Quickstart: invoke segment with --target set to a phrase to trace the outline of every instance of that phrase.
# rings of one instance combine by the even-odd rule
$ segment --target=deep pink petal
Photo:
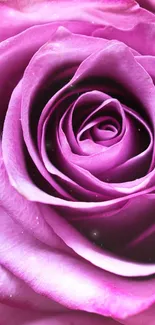
[[[155,4],[154,0],[136,0],[140,5],[142,7],[153,12],[155,12]]]
[[[31,312],[28,310],[24,311],[24,310],[18,308],[14,308],[4,305],[0,304],[0,315],[1,319],[0,319],[3,325],[72,325],[70,324],[79,325],[118,325],[121,323],[116,321],[106,318],[93,314],[85,313],[86,312],[71,311],[67,313],[56,314],[52,315],[37,312]]]
[[[154,273],[155,268],[154,264],[140,263],[132,262],[121,259],[118,255],[114,255],[104,249],[104,238],[102,242],[102,235],[105,236],[105,247],[108,242],[110,237],[114,239],[110,242],[111,248],[116,245],[116,249],[120,247],[130,240],[130,239],[135,237],[147,227],[153,224],[154,216],[154,199],[147,196],[131,200],[122,207],[116,206],[113,211],[106,209],[102,209],[97,213],[82,211],[70,211],[65,209],[61,209],[61,217],[58,212],[53,210],[52,218],[46,207],[41,206],[44,212],[45,218],[54,230],[64,241],[71,248],[79,255],[93,264],[103,269],[119,275],[128,276],[146,276]],[[101,236],[100,242],[103,243],[100,248],[93,244],[90,240],[95,242],[93,235],[94,230]],[[85,237],[77,231],[76,228],[84,234]],[[146,221],[146,214],[150,216]],[[68,219],[68,222],[64,219]],[[85,238],[87,236],[89,240]]]
[[[27,283],[37,292],[55,300],[73,309],[80,309],[91,312],[94,312],[102,315],[116,317],[121,319],[146,309],[150,304],[154,302],[155,297],[154,290],[154,279],[147,281],[141,281],[137,282],[126,278],[122,278],[98,269],[90,264],[78,258],[72,257],[65,253],[61,253],[42,244],[27,234],[26,231],[22,234],[22,228],[13,221],[2,208],[1,213],[0,225],[1,229],[0,246],[0,259],[1,263],[16,275]]]
[[[141,313],[138,313],[138,314],[121,321],[121,324],[128,325],[154,325],[155,323],[154,314],[155,316],[155,305],[153,305],[145,311]]]

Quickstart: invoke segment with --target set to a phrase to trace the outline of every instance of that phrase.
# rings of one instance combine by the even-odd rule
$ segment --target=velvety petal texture
[[[121,324],[119,322],[92,314],[90,314],[82,312],[72,311],[68,313],[64,313],[51,315],[32,312],[31,313],[27,313],[26,311],[16,308],[9,307],[5,305],[0,305],[0,314],[2,315],[1,320],[3,324],[16,325],[20,325],[24,324],[31,325],[68,325],[72,324],[77,325],[117,325]]]
[[[137,0],[137,1],[140,5],[142,7],[153,12],[155,12],[155,4],[154,0],[146,0],[148,1],[141,0]]]
[[[154,280],[138,282],[109,273],[99,269],[84,261],[78,257],[66,252],[62,249],[60,250],[53,246],[53,248],[47,245],[42,243],[28,234],[26,230],[14,221],[5,211],[5,209],[1,209],[1,226],[2,233],[0,245],[1,249],[0,253],[2,265],[21,280],[25,282],[37,293],[54,300],[61,304],[73,309],[82,309],[90,312],[94,312],[102,315],[111,316],[115,318],[123,318],[141,311],[142,308],[147,308],[154,299]],[[33,297],[25,287],[24,292],[31,310],[37,309],[46,311],[51,311],[52,308],[56,312],[64,308],[43,299],[42,304],[40,296],[40,302],[35,299],[34,304],[30,301]],[[6,291],[7,304],[13,304],[21,307],[26,308],[26,304],[21,300],[19,305],[18,298],[19,293],[22,298],[22,288],[18,289],[18,282],[12,278],[12,284],[7,291],[3,289],[3,295]],[[3,277],[3,287],[8,282],[9,278],[9,273],[5,281]]]
[[[155,117],[154,113],[155,101],[155,28],[154,1],[117,0],[51,1],[8,0],[0,3],[0,130],[1,134],[0,143],[0,324],[5,325],[136,325],[154,325],[155,309],[155,255],[154,251],[155,239],[154,213],[155,201]]]

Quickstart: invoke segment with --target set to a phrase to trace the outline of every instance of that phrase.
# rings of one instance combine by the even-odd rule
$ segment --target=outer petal
[[[144,68],[149,74],[152,78],[154,82],[155,85],[155,72],[154,68],[155,60],[155,56],[137,56],[136,58],[137,60]]]
[[[132,277],[133,276],[145,276],[154,274],[155,270],[155,265],[148,263],[135,263],[121,259],[117,255],[113,255],[104,249],[104,245],[100,248],[95,245],[83,236],[72,226],[74,226],[79,223],[79,229],[83,230],[85,227],[90,234],[95,230],[100,234],[100,230],[104,225],[105,229],[105,237],[108,241],[108,233],[112,240],[113,246],[118,245],[118,241],[122,241],[122,245],[124,244],[123,239],[123,234],[127,234],[124,238],[135,235],[132,234],[132,224],[134,224],[134,232],[141,231],[142,233],[147,226],[145,220],[147,213],[149,217],[147,221],[153,224],[154,216],[153,210],[154,204],[154,197],[146,196],[141,198],[137,198],[130,201],[123,207],[119,209],[117,208],[114,213],[109,211],[104,210],[97,214],[92,215],[84,210],[81,219],[69,220],[70,215],[69,211],[64,209],[61,217],[53,208],[52,218],[46,207],[42,205],[42,209],[44,212],[45,218],[55,232],[57,234],[62,238],[67,245],[73,249],[76,253],[95,265],[103,269],[119,275]],[[68,221],[72,222],[72,225],[64,219],[67,214]],[[98,227],[94,224],[96,219]],[[75,211],[73,216],[76,216]],[[110,229],[109,230],[110,226],[114,228]],[[87,219],[89,215],[90,219]],[[124,230],[122,229],[124,224]]]
[[[29,61],[37,50],[45,43],[50,40],[52,36],[60,25],[59,22],[35,26],[34,26],[14,37],[10,38],[5,41],[0,43],[0,100],[1,104],[0,115],[0,127],[3,122],[6,112],[11,94],[14,88],[19,81],[23,74],[25,69],[28,65]],[[65,22],[61,21],[61,25],[66,26],[70,30],[77,33],[81,33],[84,27],[86,33],[91,34],[95,27],[85,22],[81,30],[81,23],[67,21]],[[7,26],[11,24],[10,20],[8,25],[7,21]],[[15,26],[17,26],[17,21],[15,21]],[[4,28],[5,32],[7,31],[7,28]],[[3,34],[1,29],[0,35]],[[0,15],[1,17],[1,10]]]
[[[152,306],[148,309],[145,311],[134,316],[130,317],[125,320],[124,319],[121,323],[125,325],[155,325],[155,305]]]
[[[0,317],[1,324],[6,325],[61,325],[73,325],[71,324],[78,325],[117,325],[121,324],[116,321],[112,320],[96,315],[82,312],[72,311],[69,312],[64,314],[64,313],[52,315],[38,313],[26,311],[21,310],[23,309],[13,308],[9,307],[5,305],[0,305]]]
[[[40,241],[45,243],[50,246],[55,247],[61,250],[61,249],[71,253],[70,249],[69,249],[47,224],[44,218],[40,209],[40,205],[36,203],[32,203],[19,194],[11,185],[8,178],[3,162],[2,156],[0,151],[0,178],[1,182],[0,191],[0,202],[3,207],[16,222],[21,224],[25,229]]]
[[[122,319],[146,309],[155,301],[154,287],[155,283],[154,279],[138,281],[139,282],[127,278],[123,278],[99,269],[78,257],[74,257],[43,244],[31,236],[12,220],[2,207],[0,211],[1,216],[0,221],[0,229],[1,233],[0,240],[0,260],[1,264],[12,272],[18,277],[23,280],[37,292],[55,300],[61,304],[63,304],[72,309],[79,309],[115,318]],[[11,298],[13,299],[13,293]]]
[[[42,312],[53,313],[67,311],[68,309],[54,301],[36,293],[25,283],[10,272],[5,268],[1,266],[0,267],[0,303],[5,304],[8,306],[11,306],[15,308],[20,308],[26,311],[27,310],[34,312]],[[1,316],[1,312],[0,315]]]
[[[128,28],[135,25],[139,21],[148,21],[150,22],[155,20],[154,15],[138,6],[134,0],[119,0],[115,1],[101,0],[86,1],[75,0],[71,2],[69,1],[31,1],[21,0],[13,1],[11,0],[6,3],[10,6],[6,6],[4,2],[0,4],[1,20],[1,40],[5,39],[22,31],[27,28],[37,24],[41,24],[53,21],[60,22],[63,20],[68,21],[79,21],[83,22],[85,21],[102,26],[111,24],[118,27],[124,27]],[[85,33],[85,29],[83,29],[83,33]]]
[[[155,55],[155,46],[154,42],[155,34],[155,23],[154,23],[140,22],[142,23],[137,23],[136,25],[129,29],[123,28],[122,29],[111,26],[108,26],[103,28],[99,28],[93,32],[93,36],[97,37],[101,37],[106,39],[113,40],[115,39],[125,43],[125,44],[139,52],[140,54],[145,55]],[[140,36],[143,35],[143,37]],[[144,45],[145,42],[145,47]]]

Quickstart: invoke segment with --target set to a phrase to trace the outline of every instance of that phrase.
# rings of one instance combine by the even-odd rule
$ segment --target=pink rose
[[[1,112],[0,181],[0,258],[1,266],[0,286],[0,324],[5,325],[141,325],[154,325],[155,311],[154,307],[155,299],[155,255],[154,251],[155,239],[154,213],[155,205],[155,68],[155,16],[153,12],[154,5],[152,0],[151,12],[143,8],[137,2],[129,0],[64,1],[9,1],[0,3],[0,98]]]

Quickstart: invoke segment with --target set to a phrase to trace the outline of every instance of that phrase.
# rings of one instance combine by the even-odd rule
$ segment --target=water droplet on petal
[[[90,234],[90,235],[92,239],[97,239],[101,236],[100,235],[99,231],[95,229],[96,230],[93,230]]]

